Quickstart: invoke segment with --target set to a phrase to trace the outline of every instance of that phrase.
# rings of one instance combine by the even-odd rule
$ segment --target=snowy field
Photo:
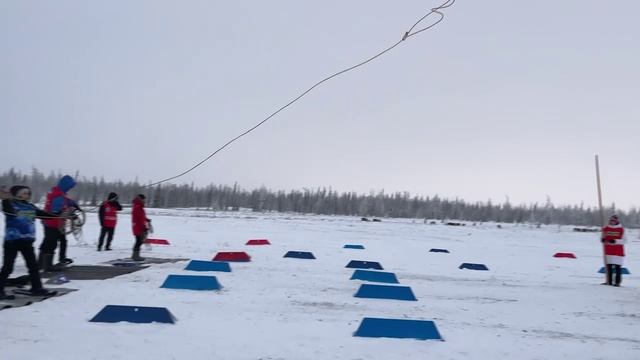
[[[640,359],[640,242],[637,230],[628,234],[626,267],[631,271],[620,288],[601,286],[603,275],[597,273],[603,262],[597,233],[574,233],[570,227],[547,226],[539,229],[527,226],[484,224],[477,226],[454,227],[402,219],[383,219],[381,223],[361,222],[359,218],[276,214],[226,213],[149,209],[156,232],[153,237],[170,239],[172,246],[143,249],[143,256],[183,258],[209,260],[219,251],[247,251],[253,260],[248,263],[231,263],[232,273],[196,273],[183,270],[187,262],[160,264],[138,272],[102,281],[73,281],[62,286],[80,290],[28,306],[0,311],[0,360],[109,359],[296,359],[478,359]],[[352,297],[362,282],[349,279],[354,271],[344,267],[351,259],[378,261],[388,271],[396,273],[401,285],[410,286],[419,301],[365,299]],[[354,332],[364,317],[434,320],[445,341],[353,337]],[[79,264],[96,264],[131,255],[132,240],[129,215],[121,215],[112,252],[95,252],[95,243],[99,230],[96,214],[89,214],[83,235],[90,245],[79,246],[71,237],[69,255]],[[92,323],[88,321],[107,304],[167,307],[178,320],[175,324]],[[159,288],[168,274],[215,275],[224,288],[220,291],[175,290]],[[317,260],[282,258],[288,250],[312,251]],[[487,264],[489,271],[459,270],[458,266],[464,262]],[[268,238],[271,246],[244,246],[247,239]],[[574,252],[578,259],[554,259],[555,252]],[[366,250],[342,249],[344,244],[363,244]],[[431,248],[447,248],[451,254],[429,253]],[[13,276],[26,272],[21,259]],[[42,237],[42,228],[38,225],[38,245]]]

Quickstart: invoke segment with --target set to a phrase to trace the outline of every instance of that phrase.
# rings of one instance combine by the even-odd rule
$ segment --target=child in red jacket
[[[146,217],[146,213],[144,207],[146,198],[143,194],[139,194],[132,202],[132,230],[136,240],[133,248],[133,252],[131,258],[135,261],[144,261],[145,259],[140,256],[140,249],[147,237],[150,227],[151,220]]]
[[[622,278],[621,277],[621,268],[623,264],[625,254],[624,251],[624,229],[620,223],[617,215],[611,215],[608,225],[602,228],[602,235],[601,240],[604,245],[605,259],[607,270],[607,285],[620,286]],[[615,280],[615,285],[613,282],[613,275],[614,271],[616,275]]]

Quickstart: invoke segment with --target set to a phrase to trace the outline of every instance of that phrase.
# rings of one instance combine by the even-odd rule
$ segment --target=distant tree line
[[[110,191],[119,194],[121,202],[126,206],[139,192],[147,195],[147,206],[161,208],[194,208],[229,211],[245,208],[263,212],[271,211],[334,215],[431,219],[453,219],[477,222],[488,222],[550,224],[566,224],[586,226],[597,226],[600,222],[599,209],[580,205],[554,205],[549,197],[544,203],[512,205],[507,198],[504,203],[497,204],[489,200],[485,202],[467,202],[461,199],[450,199],[433,196],[413,196],[407,192],[386,193],[382,190],[365,194],[350,192],[341,192],[325,188],[284,191],[274,191],[263,187],[251,190],[244,189],[236,185],[212,185],[198,187],[193,184],[163,184],[150,188],[138,182],[106,181],[102,178],[93,177],[89,178],[76,173],[71,175],[79,182],[71,195],[82,204],[93,206],[99,205]],[[63,174],[52,172],[46,175],[34,167],[29,174],[12,169],[0,174],[0,185],[26,184],[33,189],[33,202],[43,202],[46,194]],[[634,207],[627,211],[617,209],[613,203],[604,210],[606,214],[617,213],[626,226],[640,227],[640,209]]]

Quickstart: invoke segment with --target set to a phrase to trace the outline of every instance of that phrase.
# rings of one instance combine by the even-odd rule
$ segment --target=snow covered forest
[[[599,209],[577,205],[555,205],[549,197],[543,203],[521,204],[511,204],[507,199],[504,203],[482,202],[467,202],[462,199],[449,199],[434,195],[413,195],[407,192],[386,193],[382,190],[365,194],[350,192],[339,192],[328,188],[276,191],[264,187],[250,190],[242,188],[236,184],[232,186],[211,184],[207,186],[198,187],[191,184],[164,184],[150,189],[137,181],[106,181],[102,178],[83,176],[76,172],[73,176],[79,181],[72,194],[79,202],[89,205],[99,204],[110,191],[117,192],[124,206],[138,193],[144,193],[148,198],[148,206],[160,208],[194,208],[232,211],[244,208],[260,211],[292,212],[313,214],[430,219],[452,219],[477,222],[491,221],[509,223],[554,224],[589,226],[599,226]],[[51,172],[47,175],[35,168],[29,173],[23,173],[12,168],[0,174],[0,185],[9,186],[17,184],[28,185],[33,189],[33,202],[42,202],[47,192],[63,174]],[[605,210],[607,214],[617,212],[627,227],[640,227],[640,209],[635,207],[626,211],[617,208],[612,204]]]

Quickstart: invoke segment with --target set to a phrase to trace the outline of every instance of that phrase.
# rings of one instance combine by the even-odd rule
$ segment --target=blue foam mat
[[[343,246],[343,248],[348,249],[364,249],[366,248],[362,245],[354,244],[347,244]]]
[[[371,284],[362,284],[354,296],[354,297],[363,298],[388,299],[393,300],[418,301],[417,300],[410,287],[404,286],[395,286]]]
[[[93,322],[116,323],[121,321],[135,323],[150,323],[154,322],[163,323],[169,323],[173,324],[176,320],[169,310],[163,307],[123,306],[125,305],[107,305],[89,321]]]
[[[459,269],[479,270],[489,270],[487,266],[483,264],[468,263],[464,263],[459,266]]]
[[[314,255],[310,252],[294,251],[289,251],[282,257],[289,258],[308,259],[316,259]]]
[[[208,271],[227,272],[231,272],[231,268],[229,262],[209,261],[195,260],[191,260],[189,264],[185,268],[185,270],[196,271]]]
[[[357,337],[374,337],[397,338],[409,338],[423,340],[439,340],[444,341],[433,321],[419,320],[393,319],[373,318],[364,318],[354,335]]]
[[[350,279],[353,280],[361,280],[374,282],[389,283],[399,283],[399,282],[395,274],[390,272],[372,271],[368,270],[356,269]]]
[[[621,273],[624,275],[630,275],[630,273],[628,269],[624,267],[621,269]],[[599,273],[604,274],[605,272],[605,268],[603,267],[602,266],[598,272]],[[614,275],[616,271],[615,272],[615,267],[614,270]]]
[[[184,275],[169,275],[161,286],[163,288],[177,289],[198,290],[218,290],[222,287],[215,276]]]
[[[355,260],[351,260],[346,266],[346,268],[350,268],[369,269],[384,270],[380,263],[376,262],[368,261]]]

